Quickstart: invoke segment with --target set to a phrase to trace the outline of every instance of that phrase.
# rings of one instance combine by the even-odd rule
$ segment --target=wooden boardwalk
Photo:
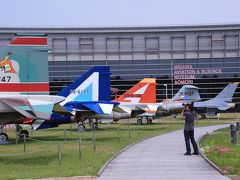
[[[203,180],[223,180],[230,179],[222,175],[211,166],[200,156],[184,156],[185,148],[183,134],[182,130],[157,136],[143,141],[132,146],[121,153],[108,164],[104,170],[101,176],[96,179],[99,180],[118,180],[116,179],[147,180],[171,179],[184,180],[196,179]],[[227,127],[227,125],[215,125],[217,126],[212,126],[197,128],[195,130],[195,139],[199,140],[204,133],[210,133],[215,130],[220,128]]]

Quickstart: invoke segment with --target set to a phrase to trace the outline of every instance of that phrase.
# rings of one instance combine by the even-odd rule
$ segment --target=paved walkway
[[[221,180],[228,179],[227,177],[223,176],[206,162],[201,156],[184,156],[185,148],[183,134],[182,130],[157,136],[143,141],[132,146],[123,152],[119,154],[116,158],[111,161],[103,172],[101,176],[96,179],[101,180],[132,179],[152,180],[167,179],[175,179],[179,180],[182,179],[186,180],[190,179],[209,180]],[[210,133],[215,130],[221,128],[229,126],[227,125],[218,125],[216,126],[212,126],[206,127],[196,128],[195,133],[195,137],[197,141],[204,134],[208,132]]]

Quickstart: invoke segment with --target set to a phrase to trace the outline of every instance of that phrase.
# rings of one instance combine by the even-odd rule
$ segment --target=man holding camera
[[[184,131],[184,135],[186,147],[186,153],[183,155],[191,155],[190,140],[194,150],[195,151],[191,154],[194,155],[199,155],[198,151],[198,147],[196,142],[194,138],[194,124],[195,116],[196,116],[192,106],[193,105],[187,104],[185,105],[184,106],[184,110],[183,108],[182,115],[184,116],[185,120]]]

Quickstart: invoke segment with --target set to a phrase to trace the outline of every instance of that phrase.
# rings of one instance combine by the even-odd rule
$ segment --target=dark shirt
[[[190,111],[184,111],[183,115],[185,118],[185,123],[184,130],[186,131],[190,131],[194,130],[194,123],[195,117],[195,113]]]

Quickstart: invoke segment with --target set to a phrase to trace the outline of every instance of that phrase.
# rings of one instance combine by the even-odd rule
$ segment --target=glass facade
[[[49,71],[51,86],[51,93],[54,94],[64,86],[75,80],[90,68],[96,65],[109,65],[112,73],[111,80],[111,86],[119,89],[118,96],[124,92],[139,81],[144,78],[150,77],[157,78],[157,100],[160,101],[166,98],[166,87],[162,85],[167,83],[168,98],[170,98],[185,84],[191,84],[200,88],[199,90],[202,98],[207,99],[215,97],[228,83],[236,82],[240,81],[240,58],[208,58],[204,59],[188,59],[160,60],[114,60],[92,61],[49,61]],[[239,87],[234,97],[234,101],[239,101],[240,99]]]

